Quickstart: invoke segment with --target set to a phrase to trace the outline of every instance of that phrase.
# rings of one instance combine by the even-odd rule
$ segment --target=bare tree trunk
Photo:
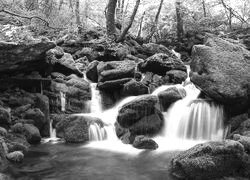
[[[180,0],[176,0],[176,10],[177,26],[177,37],[179,41],[181,40],[184,34],[183,23],[182,15],[181,10],[181,4]]]
[[[205,0],[203,0],[202,3],[204,16],[205,18],[207,16],[206,9],[206,7]]]
[[[75,9],[76,23],[78,27],[78,29],[81,25],[80,17],[79,10],[79,0],[76,0]]]
[[[118,0],[109,0],[107,7],[106,18],[106,23],[107,35],[110,36],[116,35],[115,20],[115,12],[117,1]]]
[[[141,36],[142,28],[143,20],[145,15],[145,11],[144,11],[140,21],[139,30],[138,31],[137,38],[140,38]]]
[[[62,6],[64,2],[63,0],[60,0],[59,5],[59,11],[60,11]]]
[[[135,7],[134,8],[133,12],[130,18],[129,25],[128,23],[127,27],[125,27],[123,31],[117,41],[118,42],[122,41],[123,39],[124,41],[125,36],[130,28],[131,28],[133,22],[139,6],[140,2],[140,0],[137,0],[136,3]]]
[[[159,16],[162,8],[163,2],[165,0],[161,0],[160,3],[159,8],[158,6],[158,10],[156,14],[154,23],[151,29],[151,33],[146,37],[146,42],[150,42],[149,41],[153,36],[157,29],[158,22],[159,20]]]
[[[229,27],[231,31],[232,29],[232,9],[229,9]]]

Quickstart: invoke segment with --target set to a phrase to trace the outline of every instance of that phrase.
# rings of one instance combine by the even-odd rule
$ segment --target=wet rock
[[[175,84],[180,84],[186,80],[187,78],[187,73],[183,71],[177,70],[170,70],[172,71],[168,71],[166,74],[169,78],[169,82]]]
[[[30,119],[34,121],[34,124],[40,131],[46,123],[46,121],[45,116],[43,112],[41,112],[41,110],[37,108],[33,108],[35,109],[30,109],[23,114],[23,118],[26,119]]]
[[[125,128],[125,131],[129,130],[133,135],[147,135],[151,136],[156,134],[160,132],[160,131],[163,126],[164,119],[162,113],[158,110],[157,105],[158,99],[156,96],[148,95],[144,95],[146,96],[139,97],[126,104],[124,104],[121,108],[118,113],[117,119],[117,123],[121,128]]]
[[[67,53],[64,53],[62,57],[58,56],[57,55],[57,50],[51,49],[46,54],[46,60],[50,69],[51,73],[53,71],[63,73],[61,74],[69,75],[73,73],[81,77],[83,76],[82,72],[78,69],[73,58],[71,54]]]
[[[142,82],[134,81],[136,80],[132,80],[130,81],[125,84],[124,85],[121,91],[121,94],[124,96],[135,96],[139,95],[148,94],[149,92],[149,90],[147,86],[145,86]]]
[[[89,135],[88,131],[90,124],[94,123],[98,123],[101,127],[103,126],[102,122],[99,118],[87,116],[71,116],[61,121],[56,125],[56,129],[59,135],[64,138],[66,142],[73,143],[83,143],[88,141],[89,139]]]
[[[237,115],[245,112],[249,108],[250,86],[250,81],[249,83],[250,75],[249,71],[250,67],[250,52],[238,44],[232,43],[228,41],[214,36],[215,35],[207,34],[206,37],[205,45],[197,45],[193,47],[192,56],[191,69],[194,73],[191,73],[191,80],[194,84],[200,88],[211,98],[224,105],[227,112],[232,115]]]
[[[241,134],[242,133],[248,129],[249,126],[249,132],[250,130],[250,122],[248,127],[247,123],[242,123],[248,119],[248,114],[246,113],[243,114],[241,114],[230,118],[226,120],[226,123],[229,124],[231,129],[230,128],[231,132],[232,132],[236,130],[237,129],[239,130],[237,131]],[[246,127],[246,130],[245,129]]]
[[[98,85],[97,85],[100,90],[103,90],[114,91],[115,88],[116,90],[119,89],[119,90],[127,83],[133,79],[131,78],[121,78],[123,79],[111,80],[103,82],[99,82]]]
[[[186,68],[182,61],[181,60],[177,58],[173,58],[166,54],[160,53],[158,53],[146,59],[147,60],[139,65],[139,70],[143,72],[152,72],[155,74],[161,75],[162,76],[166,75],[166,72],[172,70],[180,70],[186,72]]]
[[[8,125],[9,124],[11,120],[10,119],[11,115],[10,114],[10,110],[0,107],[0,124],[2,125],[6,125],[7,124]]]
[[[27,139],[27,141],[31,144],[35,144],[40,142],[41,140],[41,136],[39,131],[34,125],[30,124],[24,124],[19,123],[15,124],[12,128],[12,131],[15,133],[19,133],[24,135]]]
[[[195,180],[219,178],[225,176],[236,175],[242,167],[244,152],[244,148],[239,142],[231,140],[226,140],[222,142],[210,142],[202,144],[197,145],[192,148],[181,153],[172,159],[171,163],[172,173],[175,177],[183,179],[191,179]]]
[[[185,89],[184,89],[180,87],[176,88],[178,87],[172,86],[174,87],[170,87],[163,91],[158,94],[159,101],[161,108],[162,111],[167,111],[167,110],[170,106],[173,103],[185,97],[186,96],[186,92]]]
[[[233,137],[234,140],[239,142],[240,143],[244,146],[245,151],[250,152],[250,137],[244,136],[238,135],[240,134],[235,134]]]
[[[86,73],[87,78],[92,81],[95,82],[99,81],[98,80],[98,76],[97,67],[99,63],[98,61],[94,61],[92,62],[91,62],[87,68]]]
[[[3,180],[13,180],[10,176],[6,175],[7,174],[0,173],[0,179]]]
[[[6,137],[4,139],[6,143],[8,150],[8,152],[20,151],[25,152],[29,150],[27,149],[31,146],[30,145],[27,141],[26,137],[22,134],[12,133],[8,133]]]
[[[13,73],[17,74],[21,72],[28,73],[26,72],[38,71],[45,72],[46,70],[45,52],[55,47],[56,46],[54,42],[50,41],[48,41],[40,40],[36,42],[32,42],[21,44],[19,44],[11,42],[3,42],[3,40],[0,44],[0,74],[13,74]]]
[[[138,149],[145,149],[154,150],[158,148],[158,144],[153,140],[142,135],[143,136],[136,136],[134,141],[133,143],[133,147],[137,148]]]
[[[10,161],[14,162],[19,163],[23,161],[24,157],[23,153],[20,151],[13,151],[15,152],[8,153],[6,156],[6,158]]]
[[[99,82],[103,82],[107,81],[120,79],[125,78],[133,78],[134,76],[136,64],[132,61],[127,60],[123,61],[118,61],[104,62],[100,62],[97,67],[98,75],[98,80]]]
[[[2,127],[0,127],[0,136],[1,136],[5,137],[7,134],[8,133],[6,129]]]
[[[246,119],[246,120],[242,122],[238,128],[232,133],[234,134],[239,134],[245,136],[249,136],[250,138],[250,119]]]

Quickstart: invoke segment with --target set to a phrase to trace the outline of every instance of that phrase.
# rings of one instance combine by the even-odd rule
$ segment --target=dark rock
[[[27,151],[30,145],[27,141],[26,137],[24,135],[15,133],[8,133],[4,138],[5,141],[8,148],[8,152],[20,151],[25,152]]]
[[[111,80],[103,82],[99,82],[98,85],[97,85],[100,90],[111,90],[109,91],[116,89],[121,89],[124,85],[125,84],[128,82],[132,80],[132,78],[121,78],[123,79]]]
[[[57,132],[62,135],[66,142],[73,143],[83,143],[88,141],[89,139],[89,135],[88,131],[90,124],[94,123],[98,123],[102,127],[103,125],[100,119],[95,117],[85,116],[71,116],[59,122],[56,126]]]
[[[6,171],[6,169],[8,165],[7,166],[6,153],[7,153],[6,150],[6,146],[5,142],[1,137],[0,139],[0,170],[2,173],[5,169]]]
[[[134,76],[136,64],[132,61],[127,60],[123,61],[118,61],[104,62],[100,62],[97,67],[98,75],[98,80],[99,82],[103,82],[107,81],[120,79],[125,78],[133,78]]]
[[[30,119],[34,121],[34,124],[40,131],[46,123],[46,121],[45,116],[43,112],[41,112],[41,110],[37,108],[33,108],[35,109],[30,109],[23,114],[23,118],[26,119]]]
[[[162,111],[167,111],[167,110],[170,106],[173,103],[185,97],[186,96],[186,92],[184,88],[178,87],[178,88],[174,86],[173,87],[169,87],[169,88],[163,91],[158,94],[159,101],[161,108]]]
[[[137,148],[138,149],[145,149],[154,150],[158,148],[158,144],[153,140],[142,135],[140,136],[136,136],[134,141],[133,143],[133,147]]]
[[[64,55],[62,57],[58,58],[55,50],[53,48],[46,53],[46,61],[48,64],[51,72],[53,71],[62,73],[66,75],[69,75],[73,73],[81,77],[83,76],[82,72],[78,69],[73,58],[71,54],[67,53],[64,53]]]
[[[239,133],[242,133],[247,130],[248,127],[247,126],[245,130],[244,128],[246,127],[243,127],[247,124],[242,123],[248,119],[248,115],[247,113],[243,113],[245,114],[241,114],[230,118],[225,122],[230,125],[230,128],[231,132],[235,131],[237,128],[239,131]],[[250,122],[249,124],[249,132],[250,130]]]
[[[24,158],[24,154],[20,151],[13,151],[15,152],[8,153],[6,156],[6,158],[10,161],[18,163],[22,162]]]
[[[226,140],[222,142],[210,142],[202,144],[197,145],[190,149],[181,153],[172,159],[171,164],[172,170],[172,174],[178,178],[187,179],[199,180],[203,180],[223,177],[224,176],[236,175],[242,167],[243,158],[244,154],[244,148],[239,142],[231,140]]]
[[[135,96],[139,95],[148,94],[149,92],[149,90],[147,86],[145,86],[142,82],[134,81],[136,80],[132,80],[130,81],[125,84],[124,85],[121,91],[121,94],[124,96]]]
[[[153,43],[149,43],[147,44],[143,44],[142,49],[143,47],[143,51],[142,54],[146,54],[147,56],[151,56],[158,53],[162,53],[166,54],[171,57],[174,58],[176,58],[176,56],[166,47],[162,45]]]
[[[250,150],[250,137],[244,136],[238,135],[240,134],[235,134],[233,137],[234,140],[237,141],[243,145],[246,152],[247,151],[249,154]]]
[[[7,134],[8,133],[6,129],[2,127],[0,127],[0,136],[1,136],[5,137]]]
[[[146,59],[147,60],[143,63],[141,63],[139,67],[140,71],[145,72],[152,72],[155,74],[161,75],[162,76],[166,75],[166,72],[172,70],[180,70],[186,72],[186,68],[182,61],[181,60],[177,58],[173,58],[166,54],[160,53],[158,53]]]
[[[29,109],[30,109],[32,105],[31,104],[27,104],[22,106],[21,106],[15,109],[14,114],[18,116],[19,115],[25,112]]]
[[[158,100],[156,96],[148,95],[144,95],[146,96],[139,97],[134,100],[123,105],[119,111],[119,113],[117,117],[117,122],[123,127],[127,128],[129,127],[138,121],[142,118],[149,115],[154,113],[155,107]]]
[[[87,57],[88,61],[91,62],[97,59],[99,59],[97,58],[101,55],[97,52],[99,51],[96,51],[92,48],[88,47],[84,47],[84,48],[78,51],[74,54],[75,58]]]
[[[243,121],[240,125],[233,133],[234,134],[239,134],[245,136],[249,136],[250,138],[250,119],[246,119],[248,120]]]
[[[250,75],[249,71],[250,67],[250,52],[244,48],[240,45],[221,39],[207,33],[205,45],[197,45],[193,47],[192,56],[191,69],[194,73],[191,73],[191,81],[197,86],[206,94],[211,98],[224,105],[227,112],[232,115],[237,115],[245,112],[249,108],[250,98]]]
[[[169,78],[170,83],[176,84],[180,84],[186,80],[187,78],[187,73],[183,71],[177,70],[171,70],[166,73],[166,74]]]
[[[15,133],[19,133],[25,135],[25,138],[26,136],[28,142],[31,144],[35,144],[40,142],[41,140],[41,136],[39,130],[34,125],[30,124],[24,124],[19,123],[15,124],[12,128],[12,131]]]
[[[11,115],[10,114],[10,110],[0,107],[0,124],[3,125],[8,125],[10,123],[11,119],[10,120]]]
[[[94,82],[98,82],[98,76],[97,67],[99,63],[99,62],[95,60],[96,61],[91,62],[87,68],[86,73],[87,78],[92,81]]]
[[[0,42],[0,74],[11,74],[15,73],[17,74],[21,72],[28,73],[26,72],[38,71],[45,72],[46,70],[45,52],[52,48],[56,46],[54,42],[48,41],[43,41],[42,39],[42,41],[23,44],[19,44],[7,42]]]

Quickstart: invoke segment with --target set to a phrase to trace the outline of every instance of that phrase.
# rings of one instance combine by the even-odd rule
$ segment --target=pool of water
[[[21,180],[176,180],[171,176],[169,167],[171,159],[177,152],[169,152],[171,151],[157,153],[152,151],[140,151],[135,154],[105,150],[100,148],[95,148],[88,145],[70,145],[62,143],[55,144],[47,143],[31,147],[29,152],[25,156],[24,161],[20,164],[16,164],[9,168],[9,173],[14,179]]]

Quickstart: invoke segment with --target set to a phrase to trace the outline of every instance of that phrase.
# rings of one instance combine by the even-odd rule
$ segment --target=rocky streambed
[[[105,39],[99,32],[93,36],[89,35],[87,39],[72,39],[65,37],[55,42],[50,41],[46,38],[39,38],[29,42],[0,42],[0,131],[1,142],[0,151],[0,166],[1,172],[8,173],[14,177],[26,177],[22,175],[30,172],[26,169],[22,172],[22,167],[29,166],[30,159],[36,163],[34,155],[41,161],[48,161],[48,157],[58,157],[60,153],[65,154],[65,164],[82,155],[78,146],[76,155],[72,155],[67,158],[74,145],[38,145],[43,137],[49,137],[50,125],[53,119],[52,126],[57,129],[58,135],[69,143],[85,143],[89,141],[88,129],[91,124],[96,123],[100,126],[105,125],[99,117],[75,117],[70,114],[90,112],[89,103],[92,97],[90,83],[96,83],[102,97],[102,109],[108,109],[125,97],[143,95],[143,99],[138,98],[122,106],[119,111],[116,123],[116,135],[126,143],[137,144],[136,148],[147,147],[140,144],[140,141],[151,142],[149,138],[159,133],[164,125],[162,111],[166,111],[177,100],[181,99],[186,95],[172,87],[156,96],[149,95],[158,87],[166,84],[170,85],[179,84],[187,78],[186,67],[183,62],[168,49],[162,45],[152,43],[140,45],[134,39],[129,39],[122,43],[117,44]],[[250,94],[250,52],[242,45],[234,41],[219,38],[207,33],[202,44],[193,46],[190,79],[202,91],[200,98],[209,99],[225,107],[225,116],[224,123],[227,130],[226,136],[227,140],[218,142],[209,142],[198,145],[167,160],[162,159],[158,161],[162,166],[160,168],[172,173],[176,177],[194,179],[212,179],[228,177],[249,178],[249,164],[250,128],[249,124]],[[131,176],[141,178],[143,177],[143,166],[149,171],[151,167],[143,165],[155,158],[150,158],[129,161],[135,169]],[[111,158],[115,157],[106,172],[98,174],[112,179],[111,169],[115,168],[119,160],[125,161],[124,157],[112,153]],[[102,158],[109,162],[106,157],[94,158],[97,154],[86,150],[82,150],[88,154],[83,159],[91,158],[95,171]],[[158,177],[169,176],[162,171],[158,174],[153,167],[152,174],[147,176],[148,179]],[[92,168],[82,160],[74,167],[80,171],[80,167]],[[55,177],[46,171],[45,176],[35,174],[32,178]],[[20,170],[10,170],[13,164],[23,162],[25,163],[13,165]],[[41,156],[35,147],[45,149]],[[53,167],[58,167],[57,163],[50,162]],[[123,170],[128,166],[119,164]],[[70,168],[68,173],[72,173],[76,170]],[[87,173],[80,177],[89,177]],[[145,157],[142,152],[139,157]],[[66,151],[59,151],[61,147]],[[158,148],[155,144],[152,149]],[[59,158],[54,160],[59,163]],[[65,178],[72,177],[68,174]],[[92,172],[88,168],[86,172]]]

